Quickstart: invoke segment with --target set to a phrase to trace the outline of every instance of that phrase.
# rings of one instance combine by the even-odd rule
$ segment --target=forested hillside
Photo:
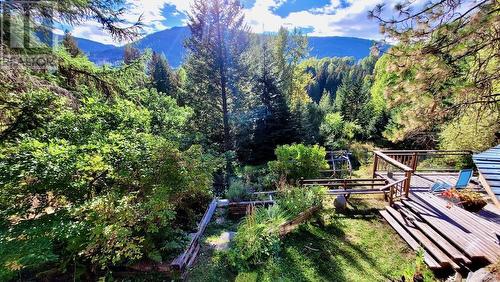
[[[189,37],[190,31],[188,27],[174,27],[165,30],[150,34],[130,44],[141,50],[150,49],[158,53],[165,55],[172,67],[176,68],[180,66],[186,57],[186,49],[183,42]],[[369,55],[370,49],[376,42],[368,39],[344,37],[320,37],[308,36],[310,51],[309,56],[319,58],[336,56],[343,57],[353,57],[357,60],[361,59]],[[118,64],[122,59],[125,47],[123,46],[119,47],[110,45],[105,45],[76,37],[76,39],[81,49],[88,55],[90,60],[98,64]],[[382,45],[385,51],[387,49],[387,45]]]
[[[396,43],[389,51],[372,48],[369,56],[360,60],[351,57],[311,58],[309,39],[298,30],[281,28],[276,35],[257,36],[246,25],[239,1],[195,0],[188,22],[189,32],[185,41],[186,59],[178,68],[172,69],[164,54],[128,46],[118,66],[98,66],[90,61],[69,32],[60,46],[52,48],[39,43],[38,49],[55,58],[55,67],[35,69],[13,55],[30,55],[31,50],[11,48],[6,42],[22,39],[15,27],[2,43],[3,54],[15,59],[0,62],[0,280],[92,280],[113,275],[114,271],[155,266],[156,271],[181,252],[212,197],[222,195],[248,170],[254,169],[264,179],[258,189],[271,189],[279,185],[283,175],[273,174],[273,165],[265,165],[276,159],[275,150],[280,145],[296,143],[322,146],[333,149],[350,149],[362,144],[393,148],[483,150],[495,144],[500,130],[499,1],[482,1],[458,17],[453,15],[461,5],[444,0],[416,15],[400,6],[402,19],[384,19],[381,7],[375,8],[370,15]],[[125,11],[115,11],[121,0],[101,1],[60,1],[58,13],[65,22],[75,24],[91,18],[100,23],[103,29],[117,40],[138,38],[140,23],[124,28],[121,19]],[[11,16],[1,18],[4,24],[16,26],[26,10],[34,16],[33,25],[41,29],[47,16],[44,5],[12,5]]]

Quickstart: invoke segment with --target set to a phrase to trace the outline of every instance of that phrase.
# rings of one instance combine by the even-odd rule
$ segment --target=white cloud
[[[112,39],[109,33],[104,32],[101,25],[96,22],[90,21],[83,24],[74,27],[71,31],[72,35],[76,37],[90,40],[106,44],[117,44]]]
[[[253,31],[258,33],[265,32],[277,32],[281,26],[289,28],[302,28],[313,29],[309,36],[347,36],[380,39],[377,22],[367,19],[367,12],[379,3],[385,3],[388,10],[399,0],[346,0],[347,5],[342,5],[341,0],[331,0],[329,4],[323,7],[291,13],[285,17],[274,14],[273,10],[289,0],[257,0],[253,6],[244,10],[246,21]],[[128,22],[133,23],[142,15],[144,25],[144,32],[147,34],[168,28],[165,23],[166,19],[162,12],[166,4],[174,6],[178,12],[174,12],[174,16],[178,13],[189,13],[193,0],[127,0],[128,12],[124,17]],[[102,31],[96,23],[87,23],[74,28],[73,32],[74,36],[82,37],[104,43],[113,43],[108,34]],[[415,0],[420,2],[425,0]]]
[[[381,35],[378,32],[378,27],[376,22],[368,20],[367,16],[368,11],[384,0],[348,0],[348,7],[342,7],[340,1],[336,0],[332,0],[327,6],[306,11],[294,12],[285,17],[280,17],[272,12],[272,8],[276,7],[279,3],[273,0],[257,0],[255,6],[245,11],[247,22],[255,32],[275,32],[282,26],[293,28],[312,28],[313,32],[309,33],[310,36],[342,36],[363,37],[373,39],[380,39]]]

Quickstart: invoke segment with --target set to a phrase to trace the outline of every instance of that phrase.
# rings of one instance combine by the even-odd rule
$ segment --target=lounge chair
[[[462,189],[466,188],[469,184],[472,176],[473,174],[473,169],[464,169],[460,171],[459,176],[455,185],[442,181],[438,181],[432,184],[430,188],[431,193],[432,192],[439,192],[448,190],[452,188],[458,189]]]

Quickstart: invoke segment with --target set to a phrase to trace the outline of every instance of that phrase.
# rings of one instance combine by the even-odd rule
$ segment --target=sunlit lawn
[[[346,215],[335,215],[329,225],[325,227],[317,221],[305,225],[295,232],[287,236],[283,243],[282,254],[278,259],[271,260],[264,265],[250,273],[233,273],[225,266],[223,254],[209,250],[205,250],[193,270],[189,273],[188,280],[193,281],[336,281],[384,281],[401,277],[407,269],[411,269],[416,257],[390,226],[381,219],[375,209],[368,209],[365,202],[358,202],[354,204],[359,210],[350,212]]]

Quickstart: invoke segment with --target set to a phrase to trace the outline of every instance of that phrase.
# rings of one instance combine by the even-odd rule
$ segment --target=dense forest
[[[20,60],[0,64],[0,281],[30,277],[90,280],[107,275],[114,270],[144,261],[160,263],[169,261],[183,249],[191,232],[213,196],[221,196],[250,167],[257,167],[265,173],[273,168],[265,165],[276,159],[275,148],[287,144],[321,145],[333,149],[349,149],[358,144],[369,144],[380,147],[415,149],[483,150],[495,144],[500,127],[500,7],[497,1],[481,1],[465,10],[459,1],[433,1],[417,14],[404,4],[397,7],[399,18],[385,19],[382,6],[376,7],[369,15],[393,44],[389,50],[382,52],[375,43],[370,56],[358,61],[353,58],[310,58],[307,37],[298,30],[281,29],[275,34],[255,34],[247,27],[239,1],[217,0],[209,1],[195,0],[188,20],[191,36],[186,40],[187,58],[179,68],[171,68],[164,55],[149,51],[141,52],[132,45],[126,47],[122,65],[114,67],[93,65],[80,50],[68,31],[58,46],[47,46],[31,34],[30,39],[55,58],[56,68],[32,69]],[[60,1],[57,12],[61,20],[72,25],[93,18],[117,40],[134,39],[140,34],[141,22],[126,28],[119,24],[126,10],[115,10],[123,1]],[[12,34],[1,34],[11,40],[24,40],[17,32],[23,30],[17,18],[29,11],[38,28],[42,29],[47,7],[35,4],[27,6],[13,3],[10,17],[1,17],[3,24],[11,26]],[[6,45],[2,42],[3,53],[14,58],[21,52]],[[271,174],[262,189],[276,185],[280,179]]]

